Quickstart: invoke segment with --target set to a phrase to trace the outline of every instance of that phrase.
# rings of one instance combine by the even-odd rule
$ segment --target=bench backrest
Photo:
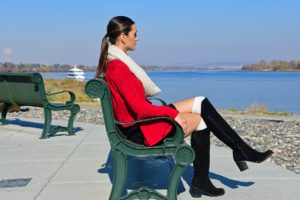
[[[113,140],[118,138],[114,138],[115,133],[117,133],[117,129],[114,118],[113,109],[110,91],[107,84],[104,79],[100,78],[101,79],[93,79],[87,82],[85,89],[86,94],[93,98],[100,98],[101,102],[102,111],[104,119],[106,129],[110,142],[113,142]]]
[[[5,103],[9,103],[21,105],[36,106],[42,106],[43,102],[47,101],[46,98],[43,80],[41,74],[37,73],[20,73],[0,72],[0,102]]]

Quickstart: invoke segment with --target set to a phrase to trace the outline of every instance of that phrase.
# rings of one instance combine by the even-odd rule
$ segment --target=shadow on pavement
[[[44,128],[44,123],[34,122],[28,121],[24,121],[19,119],[15,119],[13,120],[7,120],[8,124],[17,125],[24,127],[28,127],[42,129]],[[66,135],[68,133],[64,133],[56,134],[60,131],[51,131],[51,133],[49,133],[49,137],[58,136]],[[79,131],[84,130],[80,127],[73,127],[74,133],[75,133]],[[54,129],[58,126],[51,125],[50,131],[52,129],[56,130]],[[42,134],[42,131],[41,132]]]
[[[125,185],[123,195],[126,194],[128,189],[132,190],[136,190],[142,186],[157,190],[167,190],[168,186],[168,181],[171,170],[174,165],[174,161],[169,157],[165,158],[159,157],[151,157],[143,158],[133,157],[129,157],[127,169],[128,169],[127,175],[127,179]],[[254,182],[245,182],[234,180],[212,172],[210,172],[209,175],[211,179],[214,179],[219,181],[225,185],[231,188],[237,188],[240,186],[246,187],[250,186],[254,184]],[[113,182],[114,166],[113,159],[110,151],[106,163],[102,165],[100,169],[98,169],[98,173],[107,173],[109,176],[111,184]],[[182,177],[185,182],[190,186],[192,180],[193,174],[193,166],[188,166]],[[180,181],[178,189],[178,194],[186,191],[183,185],[182,181]]]
[[[158,190],[166,190],[168,187],[169,176],[171,172],[171,167],[168,158],[164,157],[165,158],[159,157],[146,157],[148,158],[132,157],[128,157],[127,176],[126,182],[124,188],[123,195],[127,194],[127,190],[134,190],[138,189],[143,186],[143,187],[147,187],[151,189]],[[102,165],[98,172],[101,173],[107,173],[109,176],[111,184],[113,182],[114,168],[113,160],[111,152],[110,152],[107,159],[106,163]],[[185,191],[182,181],[179,182],[178,192],[180,193]]]
[[[240,186],[244,187],[248,187],[254,184],[254,182],[250,181],[240,181],[228,178],[224,176],[217,174],[213,172],[210,172],[209,175],[210,179],[219,181],[223,184],[233,189],[239,188]],[[182,176],[183,178],[189,186],[192,180],[193,174],[193,167],[191,166],[189,166]]]

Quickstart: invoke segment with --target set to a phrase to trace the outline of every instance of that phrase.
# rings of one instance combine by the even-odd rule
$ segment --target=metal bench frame
[[[158,117],[125,123],[118,122],[114,117],[110,91],[104,79],[94,79],[87,82],[85,89],[87,95],[93,98],[100,98],[106,131],[110,144],[114,162],[114,176],[112,188],[110,195],[109,200],[128,200],[139,199],[146,200],[150,199],[165,200],[177,200],[177,191],[179,182],[183,172],[193,161],[195,157],[195,154],[192,148],[184,142],[184,135],[181,128],[173,119],[166,117]],[[127,160],[128,156],[146,157],[149,156],[168,156],[172,155],[176,163],[169,177],[169,182],[167,190],[167,195],[165,196],[154,190],[144,187],[142,187],[123,196],[122,195],[127,175]],[[118,127],[121,124],[131,124],[147,122],[158,120],[167,120],[174,124],[176,131],[174,138],[169,138],[165,139],[164,144],[150,147],[133,143],[124,136]],[[158,99],[160,101],[165,105],[167,104],[162,100]]]
[[[0,102],[4,103],[4,107],[1,113],[1,121],[3,125],[8,124],[6,117],[10,105],[26,106],[43,107],[44,109],[44,127],[40,138],[47,138],[57,132],[63,131],[67,131],[69,135],[74,135],[73,125],[76,115],[80,110],[80,106],[75,103],[76,98],[74,93],[70,91],[62,91],[49,94],[45,93],[44,83],[41,74],[37,73],[20,73],[0,72]],[[61,111],[63,110],[69,110],[71,113],[69,118],[67,127],[57,126],[51,128],[52,115],[52,111]],[[55,95],[62,93],[68,93],[70,97],[69,101],[62,103],[52,103],[48,101],[47,96]]]

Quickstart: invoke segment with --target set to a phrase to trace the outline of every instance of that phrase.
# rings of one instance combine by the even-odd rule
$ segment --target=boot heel
[[[241,172],[242,171],[247,170],[249,168],[246,162],[244,161],[235,161],[235,162]]]
[[[193,198],[198,198],[202,196],[204,193],[205,195],[205,191],[202,189],[198,188],[194,186],[192,186],[190,192],[190,193]]]

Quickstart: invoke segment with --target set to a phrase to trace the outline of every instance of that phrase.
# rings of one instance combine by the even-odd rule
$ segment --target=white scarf
[[[132,59],[123,51],[114,45],[110,45],[108,49],[108,55],[107,57],[108,61],[115,59],[118,59],[125,63],[133,74],[141,81],[143,86],[145,90],[145,93],[147,97],[154,96],[161,92],[161,90],[150,78],[146,73],[139,65],[135,63],[133,59]]]

